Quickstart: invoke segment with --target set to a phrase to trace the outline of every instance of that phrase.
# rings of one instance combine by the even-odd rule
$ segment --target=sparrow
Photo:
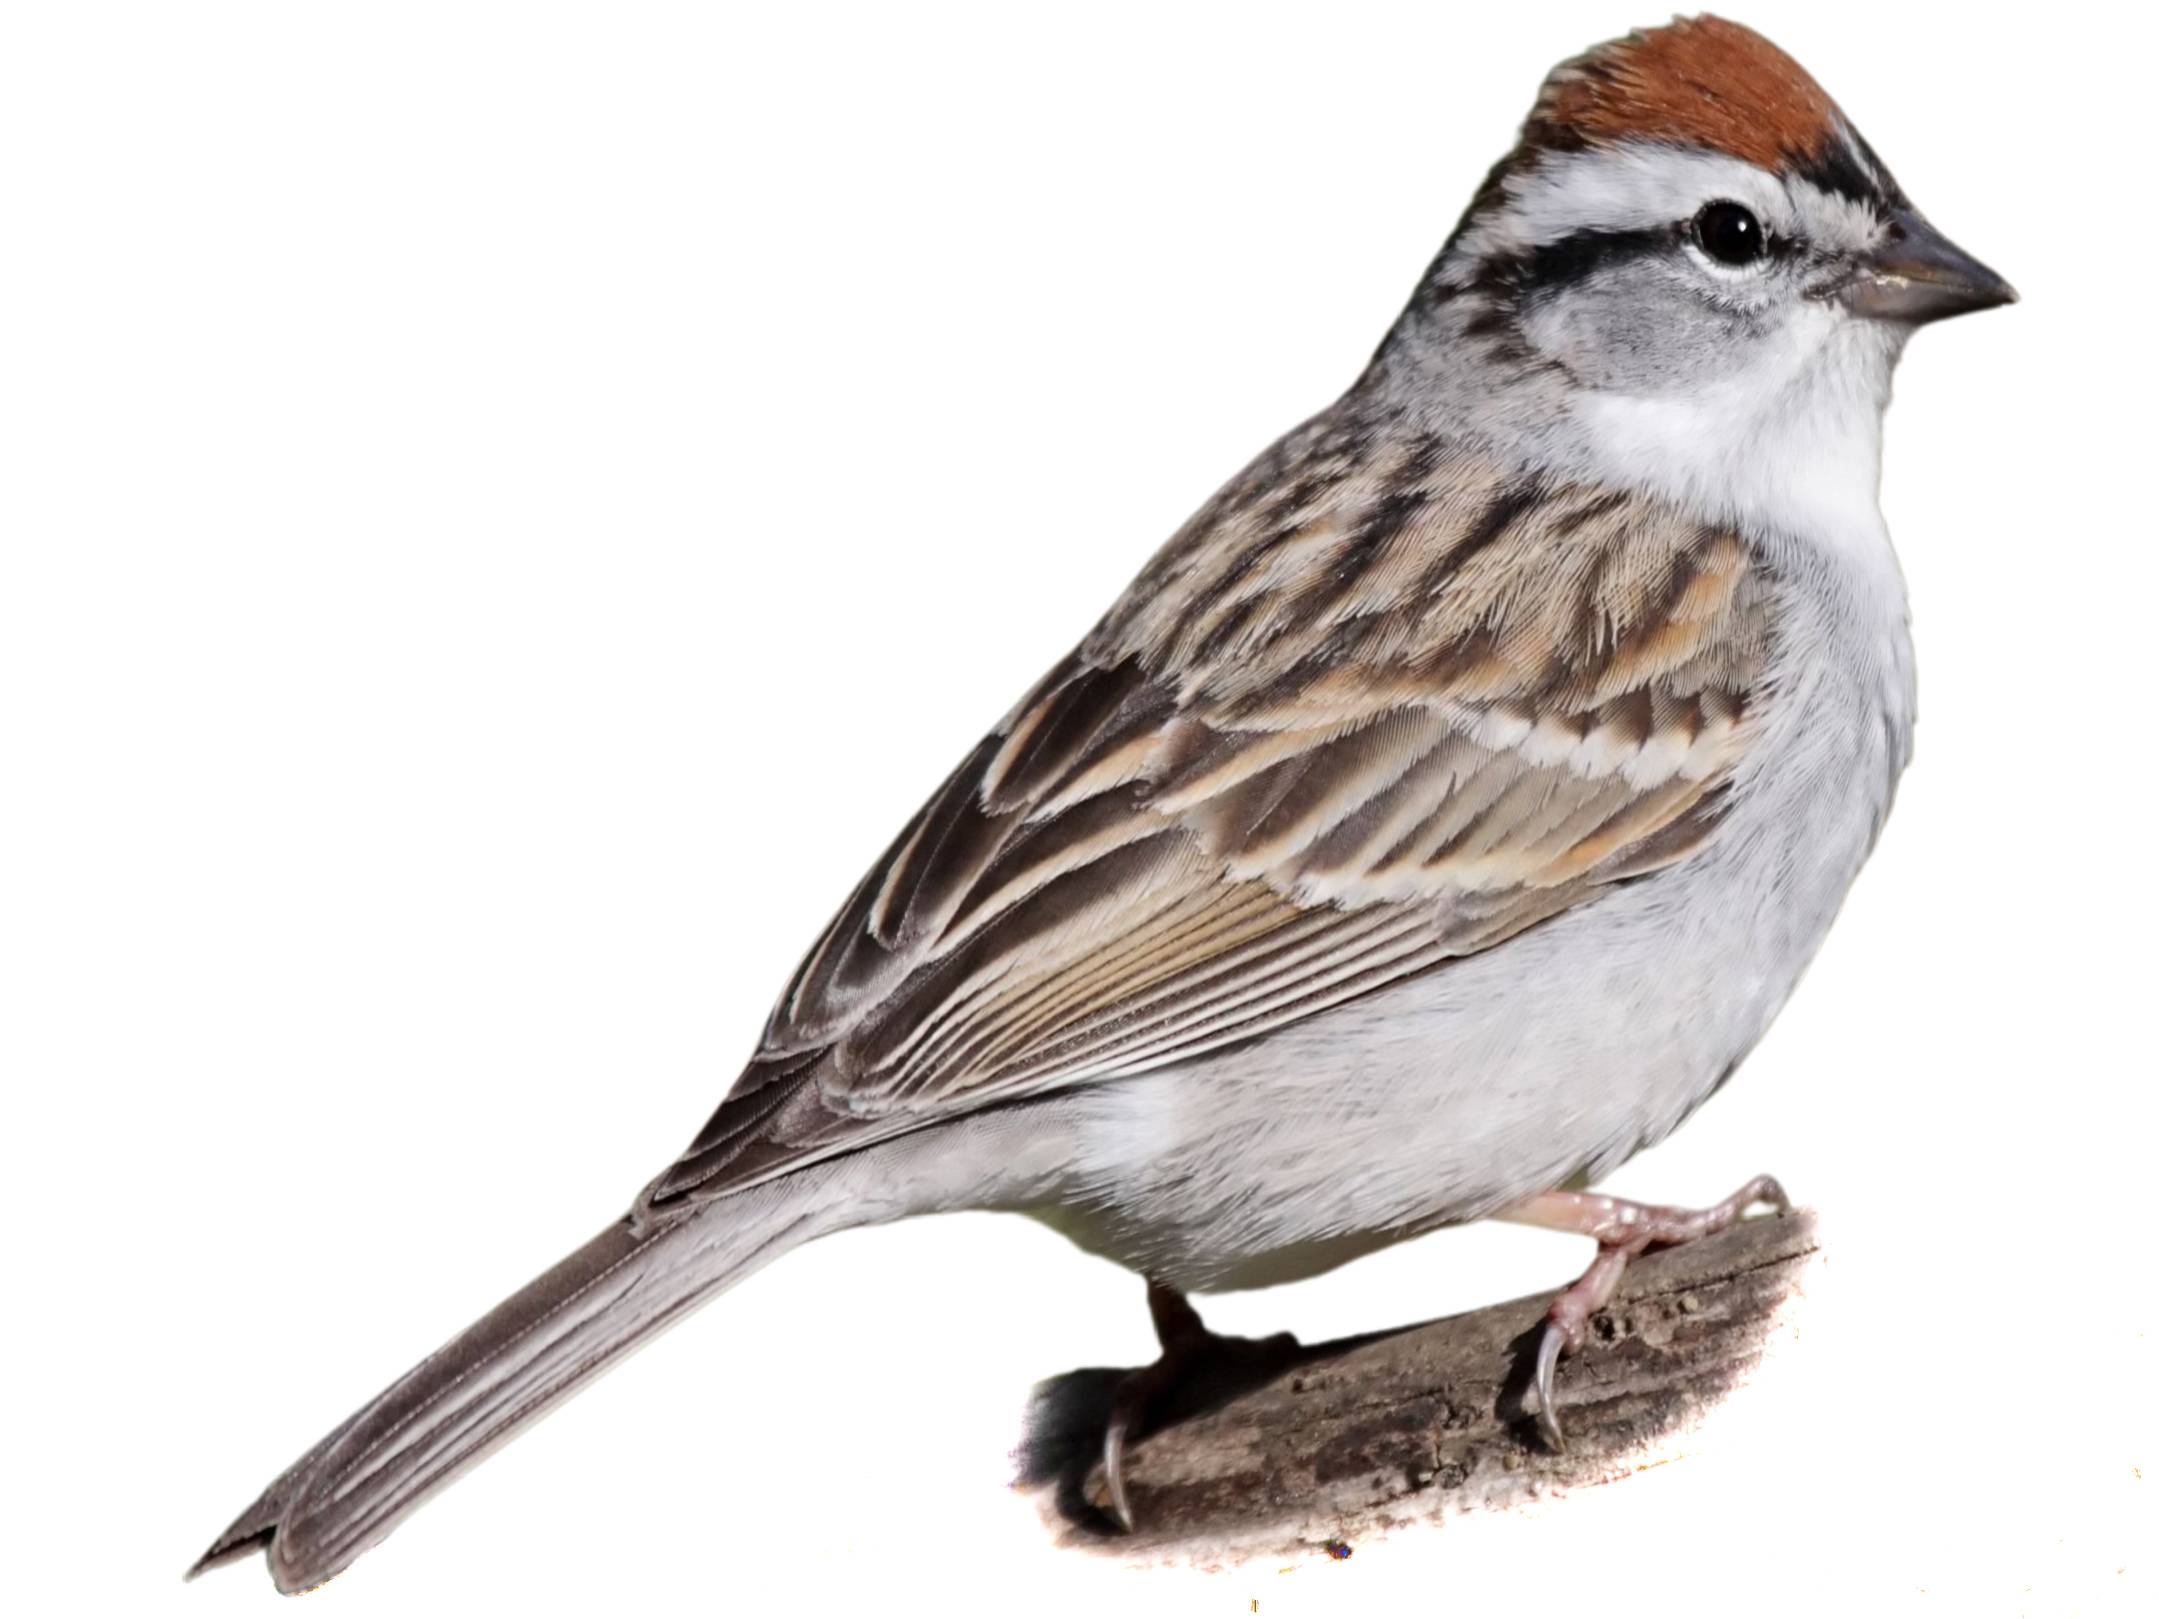
[[[1025,1212],[1144,1277],[1165,1356],[1120,1394],[1104,1447],[1112,1510],[1131,1523],[1122,1454],[1153,1396],[1215,1341],[1184,1295],[1289,1281],[1431,1229],[1498,1216],[1589,1236],[1597,1257],[1552,1306],[1533,1365],[1539,1424],[1559,1444],[1557,1366],[1635,1253],[1713,1231],[1785,1193],[1764,1176],[1705,1211],[1627,1203],[1586,1189],[1716,1092],[1780,1011],[1878,837],[1911,750],[1915,691],[1906,593],[1876,499],[1892,369],[1916,326],[2015,300],[2009,285],[1930,226],[1834,102],[1797,63],[1750,29],[1706,15],[1610,41],[1558,67],[1363,373],[1338,401],[1261,453],[1171,538],[1100,621],[963,759],[850,895],[783,990],[752,1057],[707,1124],[615,1223],[436,1352],[316,1444],[215,1540],[197,1570],[261,1549],[284,1591],[332,1577],[446,1483],[650,1336],[797,1244],[846,1228],[958,1208]]]

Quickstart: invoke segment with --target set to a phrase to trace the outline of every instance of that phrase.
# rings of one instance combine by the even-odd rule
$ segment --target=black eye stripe
[[[1580,231],[1530,249],[1487,259],[1475,283],[1481,291],[1511,294],[1543,293],[1574,285],[1603,270],[1636,258],[1664,254],[1690,240],[1700,244],[1701,213],[1693,218],[1673,225],[1613,231]],[[1752,223],[1760,248],[1746,263],[1758,262],[1763,257],[1782,257],[1795,246],[1789,239],[1770,233],[1749,210],[1730,203]]]
[[[1670,227],[1621,231],[1578,232],[1495,263],[1486,270],[1487,282],[1502,283],[1523,290],[1549,290],[1579,282],[1597,271],[1625,261],[1669,250],[1677,236]]]

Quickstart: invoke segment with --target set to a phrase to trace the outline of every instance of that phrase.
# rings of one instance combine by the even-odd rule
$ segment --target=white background
[[[426,1349],[608,1219],[705,1118],[801,948],[919,798],[1221,478],[1352,379],[1555,59],[1644,19],[1600,5],[759,9],[438,5],[8,5],[0,48],[0,739],[8,1351],[2,1600],[14,1613],[263,1614],[274,1598],[255,1564],[183,1588],[179,1571],[276,1470]],[[312,1603],[326,1613],[1186,1613],[1749,1611],[2111,1612],[2153,1602],[2159,1459],[2151,1244],[2152,246],[2143,190],[2145,27],[2058,5],[2020,22],[1814,1],[1745,10],[1822,77],[1935,221],[2021,286],[2023,306],[1922,333],[1900,373],[1883,495],[1915,599],[1923,691],[1919,757],[1882,848],[1790,1012],[1732,1088],[1614,1189],[1701,1201],[1766,1168],[1823,1210],[1834,1247],[1797,1344],[1669,1467],[1541,1509],[1235,1572],[1160,1571],[1054,1550],[1003,1478],[1025,1389],[1038,1376],[1150,1356],[1139,1283],[1020,1220],[965,1216],[834,1238],[757,1277],[446,1494]],[[1441,1234],[1298,1287],[1209,1302],[1217,1326],[1328,1337],[1557,1285],[1588,1258],[1578,1240],[1500,1229]]]

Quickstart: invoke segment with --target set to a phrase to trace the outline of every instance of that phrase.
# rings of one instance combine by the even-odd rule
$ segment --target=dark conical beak
[[[1859,315],[1914,325],[2016,302],[2018,294],[2003,278],[1944,237],[1915,210],[1905,208],[1892,215],[1884,241],[1867,258],[1845,292],[1848,306]]]

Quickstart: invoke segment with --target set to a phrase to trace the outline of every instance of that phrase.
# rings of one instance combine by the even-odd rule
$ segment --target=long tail
[[[829,1200],[783,1181],[636,1229],[626,1220],[608,1228],[436,1351],[310,1450],[219,1536],[188,1576],[262,1549],[280,1591],[306,1591],[340,1572],[434,1493],[632,1350],[774,1256],[835,1226]]]

